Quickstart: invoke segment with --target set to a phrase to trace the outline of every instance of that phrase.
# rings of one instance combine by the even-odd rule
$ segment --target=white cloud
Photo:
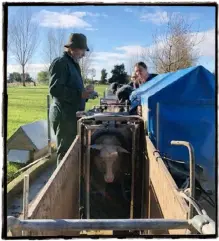
[[[202,32],[196,33],[191,33],[191,38],[194,38],[195,35],[196,37],[194,40],[198,43],[193,50],[198,50],[201,56],[199,57],[210,57],[214,63],[215,59],[215,50],[216,52],[215,45],[215,31],[214,29],[210,29],[210,30]],[[155,47],[159,49],[160,48],[162,48],[164,43],[162,42],[158,42],[157,45],[152,44],[146,47],[145,47],[138,45],[131,45],[127,46],[117,47],[116,50],[123,51],[123,55],[127,56],[125,57],[128,65],[128,59],[131,58],[138,61],[142,58],[141,55],[143,52],[145,55],[144,61],[147,57],[147,51],[152,51]],[[205,66],[204,62],[203,65]],[[199,41],[202,40],[201,42]]]
[[[190,34],[192,39],[193,37],[194,39],[198,43],[197,46],[194,48],[199,49],[201,56],[204,56],[215,57],[215,50],[216,52],[215,45],[215,29],[210,29],[210,30],[202,32],[197,33],[195,32]],[[155,49],[155,45],[152,44],[146,47],[145,47],[138,45],[131,45],[127,46],[117,47],[116,50],[121,50],[125,52],[125,55],[130,56],[137,55],[135,54],[141,53],[147,50],[152,50],[154,47]],[[162,42],[158,42],[157,46],[156,44],[156,47],[160,48],[164,47]],[[162,39],[162,36],[160,36],[160,39]]]
[[[201,15],[197,13],[189,13],[187,18],[191,21],[193,21],[199,19],[200,19]]]
[[[157,10],[153,13],[146,12],[144,13],[140,16],[140,20],[143,21],[151,22],[157,25],[159,25],[167,23],[169,19],[168,14],[166,11],[158,10]]]
[[[111,71],[116,64],[120,64],[124,63],[127,72],[129,73],[130,69],[129,68],[129,62],[132,57],[134,61],[136,54],[141,53],[150,49],[150,50],[156,46],[152,45],[152,44],[146,47],[138,45],[130,45],[115,47],[115,51],[109,52],[93,52],[91,68],[93,68],[96,70],[96,74],[95,79],[100,79],[101,71],[104,67],[106,69],[108,74],[108,79],[111,75]],[[208,57],[214,62],[215,52],[215,38],[214,29],[210,29],[210,30],[203,32],[197,34],[198,41],[204,34],[204,40],[198,46],[199,50],[201,51],[201,55]],[[30,64],[27,68],[27,72],[29,72],[32,77],[36,78],[38,72],[45,70],[46,66],[45,64]],[[10,73],[15,71],[21,73],[21,67],[17,65],[8,65],[8,72]],[[201,61],[200,63],[207,68],[210,66]]]
[[[104,13],[101,15],[106,18],[108,17],[108,15]]]
[[[120,50],[125,52],[125,54],[131,57],[131,56],[142,53],[143,52],[147,49],[146,48],[139,45],[131,45],[127,46],[117,47],[116,50]]]
[[[140,17],[140,21],[145,22],[151,22],[154,24],[158,25],[162,25],[166,23],[170,20],[170,16],[172,16],[174,18],[178,15],[183,17],[188,21],[194,21],[198,19],[200,19],[201,15],[199,13],[191,12],[188,13],[174,12],[172,14],[166,11],[163,11],[161,7],[150,7],[151,10],[155,10],[153,12],[149,11],[151,12],[148,11],[149,8],[147,6],[146,10],[144,10]]]
[[[30,75],[32,77],[36,79],[37,75],[37,73],[41,71],[45,71],[47,69],[45,68],[49,66],[48,64],[30,64],[26,66],[25,71],[26,73],[27,71]],[[8,74],[13,72],[17,72],[22,73],[22,70],[20,65],[16,64],[10,64],[12,65],[7,65],[7,72]]]
[[[78,17],[81,18],[87,15],[86,12],[74,12],[73,15]],[[68,12],[65,14],[70,14]]]
[[[92,25],[83,19],[86,17],[93,17],[91,18],[98,17],[105,17],[109,16],[104,13],[81,12],[80,11],[74,12],[70,12],[66,10],[62,12],[54,12],[45,10],[41,10],[41,11],[37,13],[33,16],[32,21],[38,22],[41,26],[45,27],[60,28],[86,28],[89,30],[98,30],[90,26]]]
[[[131,8],[127,7],[123,10],[126,12],[132,13],[133,11]]]
[[[95,17],[106,17],[104,18],[108,17],[108,15],[104,13],[98,13],[86,12],[87,17],[88,16]]]
[[[35,21],[39,22],[40,25],[44,27],[48,27],[59,28],[59,27],[66,28],[74,27],[75,28],[81,28],[90,27],[92,26],[81,18],[85,16],[83,12],[69,13],[70,14],[64,13],[54,12],[43,10],[41,11],[33,17],[33,21]]]
[[[96,70],[96,74],[95,79],[100,79],[101,74],[101,70],[104,68],[106,69],[108,73],[108,77],[112,76],[111,75],[110,73],[114,65],[123,63],[126,64],[127,58],[126,54],[111,52],[93,52],[92,61],[90,68],[94,68]],[[27,71],[31,76],[32,77],[36,79],[37,75],[37,73],[41,71],[45,71],[46,67],[48,67],[48,65],[44,64],[29,64],[26,69],[26,73]],[[18,65],[8,65],[7,67],[7,71],[8,73],[17,72],[21,73],[22,71],[20,66]]]
[[[197,33],[197,41],[200,42],[198,41],[202,40],[197,46],[196,48],[198,48],[202,56],[207,56],[215,58],[216,51],[215,40],[215,29],[213,29],[203,32]]]
[[[96,71],[96,75],[95,79],[100,79],[101,75],[101,71],[103,68],[106,69],[107,73],[108,73],[107,77],[108,79],[111,75],[111,71],[115,65],[124,63],[126,65],[127,58],[126,54],[122,53],[110,52],[94,52],[92,58],[92,64],[91,68],[94,68]]]
[[[111,61],[124,60],[126,59],[126,55],[124,54],[112,52],[94,52],[94,54],[92,58],[95,61]]]
[[[92,31],[97,31],[99,29],[95,28],[89,27],[91,28],[85,28],[85,30]]]

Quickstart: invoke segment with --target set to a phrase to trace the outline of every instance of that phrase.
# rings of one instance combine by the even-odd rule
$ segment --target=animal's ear
[[[120,146],[118,146],[117,149],[118,152],[129,153],[130,153],[130,152]]]
[[[92,146],[91,144],[91,149],[100,150],[103,148],[103,145],[99,144],[93,144]]]

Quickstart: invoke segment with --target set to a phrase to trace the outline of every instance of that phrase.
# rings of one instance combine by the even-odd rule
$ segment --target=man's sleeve
[[[68,73],[67,64],[63,61],[59,59],[58,59],[54,61],[50,67],[49,71],[50,73],[50,87],[49,85],[50,90],[49,90],[51,95],[59,99],[59,100],[68,102],[75,105],[76,106],[80,104],[81,98],[81,90],[77,90],[77,89],[74,90],[66,85],[68,77]]]

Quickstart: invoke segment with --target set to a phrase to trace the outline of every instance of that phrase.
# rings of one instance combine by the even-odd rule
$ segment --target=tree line
[[[200,56],[197,46],[204,38],[198,38],[198,30],[194,35],[194,29],[192,32],[192,23],[187,21],[181,14],[172,14],[168,16],[168,22],[165,18],[165,27],[163,30],[161,35],[157,32],[153,36],[153,43],[151,48],[143,48],[139,50],[136,49],[136,53],[129,58],[129,66],[130,72],[132,71],[135,63],[139,61],[143,61],[153,68],[154,72],[158,73],[163,73],[175,71],[192,66],[196,64]],[[21,67],[22,71],[21,78],[24,87],[27,80],[26,67],[33,57],[40,44],[40,35],[39,24],[31,20],[33,16],[30,7],[21,7],[8,22],[8,52]],[[68,31],[64,28],[57,29],[50,29],[48,30],[41,54],[41,61],[45,63],[45,71],[40,72],[37,79],[48,81],[48,66],[52,63],[53,59],[61,55],[64,49],[63,47],[68,37]],[[92,65],[94,53],[92,46],[89,46],[90,50],[80,62],[82,76],[85,82],[93,80],[96,74],[96,72]],[[120,81],[124,83],[128,81],[127,73],[123,64],[115,66],[112,72],[112,77],[107,80],[107,74],[105,68],[101,72],[101,83]],[[87,77],[90,75],[90,79]]]
[[[130,81],[130,77],[129,76],[125,70],[125,65],[123,64],[119,65],[115,65],[113,69],[111,71],[112,76],[109,78],[107,78],[108,73],[107,73],[106,69],[102,69],[101,72],[101,76],[100,80],[96,80],[90,79],[85,83],[93,83],[106,84],[110,83],[117,82],[120,84],[124,84]],[[49,73],[46,69],[46,71],[40,71],[37,75],[37,82],[45,84],[49,84],[49,80],[50,76],[49,77]],[[7,81],[9,83],[19,82],[20,84],[22,81],[22,74],[21,74],[17,72],[14,72],[10,74]],[[27,82],[33,82],[36,86],[36,81],[31,78],[29,74],[30,73],[26,73],[25,80]]]
[[[10,73],[7,79],[7,83],[13,83],[15,82],[22,83],[23,79],[23,74],[17,73],[19,72],[12,72],[14,73]],[[35,87],[36,85],[36,84],[35,80],[31,77],[29,73],[25,73],[24,76],[25,74],[25,82],[28,83],[33,83]]]
[[[109,78],[107,78],[108,73],[107,73],[106,69],[102,69],[101,72],[101,76],[100,80],[86,79],[85,83],[93,83],[106,84],[116,82],[122,84],[124,84],[130,81],[130,78],[125,70],[125,68],[124,64],[120,64],[122,65],[115,65],[113,69],[111,71],[112,76]],[[37,80],[42,83],[48,84],[49,82],[49,72],[47,71],[42,71],[38,73]]]

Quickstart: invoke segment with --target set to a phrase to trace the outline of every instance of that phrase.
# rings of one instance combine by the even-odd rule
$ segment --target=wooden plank
[[[154,189],[153,194],[157,200],[159,204],[161,212],[162,212],[163,218],[168,219],[187,219],[188,211],[188,206],[184,200],[177,193],[177,186],[171,175],[167,169],[162,159],[160,158],[156,158],[153,154],[156,149],[151,141],[147,135],[146,137],[146,142],[148,155],[150,163],[150,179],[151,183],[150,192]],[[169,230],[169,234],[185,234],[186,230],[180,229],[182,230]],[[153,209],[153,204],[152,197],[151,198],[150,208]]]
[[[63,159],[48,181],[46,185],[42,188],[36,199],[30,205],[28,218],[31,219],[79,219],[79,205],[78,201],[79,199],[78,195],[79,191],[78,189],[79,185],[78,166],[79,162],[79,151],[80,143],[79,136],[77,136]],[[74,236],[79,234],[79,232],[71,231],[40,231],[36,232],[30,232],[28,236],[58,236],[62,235],[67,236]]]
[[[159,203],[154,189],[152,184],[150,181],[149,196],[149,204],[151,208],[150,207],[149,212],[148,214],[149,218],[154,219],[164,218],[164,216]],[[162,230],[156,229],[158,230],[149,230],[148,234],[159,235],[164,235],[169,234],[169,231],[167,230]]]
[[[54,162],[54,153],[50,159],[46,158],[41,159],[41,160],[32,166],[22,173],[17,177],[10,182],[7,186],[7,206],[9,206],[15,197],[18,193],[22,192],[23,188],[23,183],[24,175],[28,174],[30,179],[30,184],[34,179],[35,181],[36,176],[44,169],[45,169]]]

